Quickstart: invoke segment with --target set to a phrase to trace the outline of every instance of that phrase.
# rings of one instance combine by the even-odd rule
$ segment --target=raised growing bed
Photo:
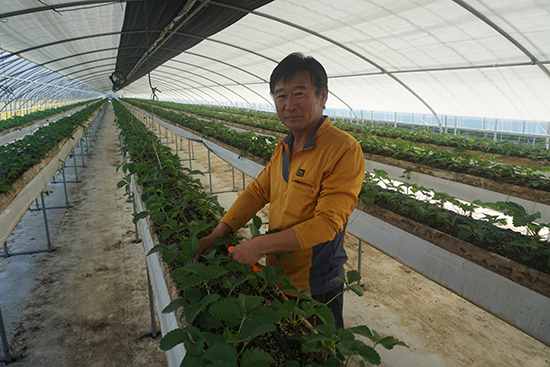
[[[359,204],[351,218],[348,232],[363,240],[430,279],[445,287],[544,343],[550,346],[550,319],[547,314],[550,309],[550,275],[530,269],[523,265],[472,245],[471,244],[379,207]]]
[[[43,111],[40,111],[22,116],[16,116],[7,120],[0,120],[0,146],[7,144],[18,139],[47,124],[52,123],[67,115],[83,109],[79,107],[92,102],[88,101]]]
[[[429,278],[547,344],[550,343],[550,334],[546,312],[550,307],[548,295],[548,275],[533,270],[497,255],[475,247],[467,242],[458,240],[418,223],[387,213],[378,217],[363,211],[363,206],[359,205],[350,220],[349,233],[372,244],[372,245]],[[154,116],[155,121],[177,134],[181,134],[181,128]],[[230,163],[236,168],[241,170],[240,163],[248,160],[242,157]],[[385,221],[386,217],[402,224],[403,228]]]
[[[0,246],[2,246],[24,214],[36,198],[37,198],[82,137],[85,129],[88,125],[98,115],[99,111],[97,108],[90,116],[71,132],[71,136],[62,139],[47,153],[41,161],[25,171],[15,182],[11,183],[11,189],[8,191],[0,192]]]

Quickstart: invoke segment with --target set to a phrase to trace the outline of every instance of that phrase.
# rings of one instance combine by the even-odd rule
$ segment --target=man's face
[[[318,98],[316,95],[315,88],[311,82],[311,78],[308,72],[303,71],[295,74],[292,78],[285,82],[281,80],[275,84],[274,93],[273,95],[278,116],[281,122],[288,128],[294,132],[303,131],[316,125],[322,118],[322,110],[326,102],[328,95],[328,89],[324,90]]]

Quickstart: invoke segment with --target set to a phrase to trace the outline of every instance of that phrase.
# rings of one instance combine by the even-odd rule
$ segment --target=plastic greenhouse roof
[[[180,99],[221,103],[272,104],[268,88],[269,76],[276,63],[291,52],[301,51],[318,59],[328,71],[330,95],[326,107],[337,108],[527,120],[550,121],[550,0],[414,0],[372,1],[348,0],[290,0],[158,1],[50,1],[18,0],[3,3],[0,18],[0,48],[15,56],[0,56],[0,75],[12,77],[21,72],[11,60],[17,56],[85,85],[92,89],[108,94],[114,90],[127,96],[151,98],[153,86],[159,99]],[[22,79],[28,80],[38,76],[31,74]],[[8,80],[0,76],[0,85]]]

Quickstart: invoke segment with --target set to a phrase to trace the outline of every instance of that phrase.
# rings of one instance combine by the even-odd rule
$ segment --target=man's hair
[[[306,71],[310,76],[311,82],[315,88],[316,96],[319,97],[324,89],[328,88],[328,79],[326,71],[323,67],[317,60],[310,56],[306,56],[302,53],[296,52],[285,57],[274,69],[270,77],[270,93],[273,97],[275,86],[279,81],[288,82],[297,72]]]

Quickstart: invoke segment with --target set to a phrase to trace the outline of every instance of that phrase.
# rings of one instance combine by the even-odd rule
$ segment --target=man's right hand
[[[198,262],[202,254],[206,255],[212,251],[214,247],[216,237],[221,237],[223,238],[232,232],[231,228],[227,223],[220,222],[214,229],[211,234],[201,239],[200,242],[199,248],[193,259],[193,262]]]
[[[202,254],[207,255],[213,250],[215,242],[215,238],[218,236],[213,236],[213,233],[201,239],[200,238],[200,243],[199,248],[195,255],[193,259],[193,262],[198,262]]]

